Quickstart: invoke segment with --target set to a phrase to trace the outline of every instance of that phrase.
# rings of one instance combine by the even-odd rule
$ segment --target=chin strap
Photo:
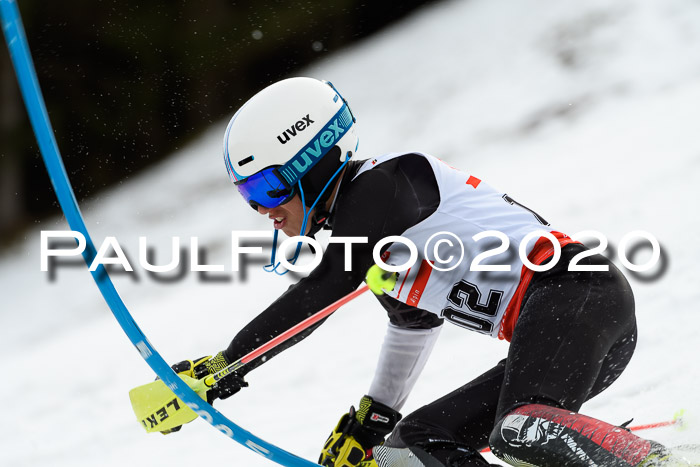
[[[267,272],[276,272],[277,267],[281,264],[279,262],[275,264],[279,229],[274,229],[271,255],[270,264],[263,266],[263,269]]]
[[[310,219],[311,221],[311,229],[308,236],[311,237],[321,229],[331,214],[324,209],[315,214],[309,219],[311,211],[312,211],[330,185],[343,170],[351,158],[352,152],[348,151],[344,161],[325,185],[314,202],[307,210],[305,202],[304,191],[301,185],[301,181],[297,182],[301,198],[304,215],[301,229],[299,235],[303,236]],[[289,269],[279,273],[278,268],[281,264],[280,262],[275,263],[279,229],[275,229],[273,237],[273,242],[270,263],[262,268],[267,272],[274,272],[280,276],[289,272]],[[294,265],[299,257],[303,243],[298,241],[293,257],[287,260],[290,264]],[[334,198],[333,204],[336,202]]]

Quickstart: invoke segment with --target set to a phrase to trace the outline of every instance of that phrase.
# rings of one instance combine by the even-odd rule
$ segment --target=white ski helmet
[[[328,186],[339,170],[356,151],[358,142],[354,126],[355,120],[346,102],[329,82],[303,77],[282,80],[269,86],[256,94],[239,109],[229,123],[223,141],[224,160],[230,176],[247,202],[255,209],[259,206],[273,208],[291,200],[298,192],[309,208],[328,199],[332,190]]]

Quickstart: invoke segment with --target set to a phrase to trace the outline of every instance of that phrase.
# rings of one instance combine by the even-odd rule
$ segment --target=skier
[[[265,309],[235,336],[228,347],[215,356],[181,362],[173,368],[199,378],[213,373],[357,288],[375,263],[372,247],[387,236],[402,236],[417,246],[415,262],[408,244],[395,241],[382,247],[382,258],[388,266],[413,265],[399,274],[395,288],[377,297],[390,318],[373,382],[357,408],[343,415],[323,447],[319,462],[323,466],[436,466],[455,467],[489,465],[478,451],[489,446],[495,455],[512,465],[567,466],[587,465],[626,466],[672,465],[667,449],[657,443],[642,439],[625,429],[578,413],[583,403],[605,389],[620,376],[635,351],[636,331],[633,294],[624,276],[606,257],[591,253],[535,213],[473,175],[452,168],[435,158],[421,153],[390,154],[367,160],[354,160],[358,144],[354,118],[346,101],[330,83],[310,78],[290,78],[271,85],[252,97],[233,117],[224,136],[224,157],[229,175],[248,205],[273,221],[276,245],[278,232],[312,237],[321,229],[331,229],[333,237],[367,238],[352,244],[351,267],[345,267],[345,244],[330,242],[318,266]],[[400,412],[432,349],[444,321],[510,342],[507,358],[471,382],[402,418]],[[219,382],[208,393],[208,402],[231,396],[247,385],[243,376],[266,360],[306,337],[318,324]],[[461,263],[446,267],[444,258],[459,258],[457,238],[463,242],[469,255]],[[437,232],[450,232],[452,240],[426,249]],[[284,273],[274,255],[268,270]],[[475,264],[472,259],[489,250],[490,257]],[[508,244],[507,251],[492,256],[495,247]],[[522,242],[528,265],[517,252]],[[572,260],[585,270],[568,270]]]

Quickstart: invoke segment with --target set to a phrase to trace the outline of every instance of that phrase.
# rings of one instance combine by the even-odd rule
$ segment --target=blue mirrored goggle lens
[[[294,195],[294,190],[286,187],[278,177],[274,168],[268,168],[249,177],[237,185],[239,191],[247,203],[252,205],[251,202],[267,208],[273,208],[282,205],[291,199]]]

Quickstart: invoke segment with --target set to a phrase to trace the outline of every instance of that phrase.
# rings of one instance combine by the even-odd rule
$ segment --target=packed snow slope
[[[684,432],[669,428],[645,432],[647,436],[669,444],[700,442],[700,413],[698,361],[700,226],[696,199],[700,193],[700,4],[695,0],[638,0],[567,2],[552,0],[451,0],[423,9],[403,22],[298,74],[331,80],[349,100],[357,119],[362,159],[392,151],[427,151],[503,190],[569,234],[590,229],[602,232],[614,248],[626,233],[644,229],[661,242],[666,267],[637,276],[624,269],[636,293],[639,331],[638,350],[627,370],[611,388],[584,406],[583,412],[618,424],[634,417],[637,424],[669,419],[677,409],[687,409],[689,424]],[[14,466],[177,466],[203,462],[243,466],[268,466],[269,462],[226,438],[201,421],[195,421],[173,436],[147,435],[134,419],[127,396],[128,390],[155,377],[117,325],[83,265],[58,267],[53,278],[40,270],[40,231],[67,228],[59,218],[40,223],[0,259],[2,299],[0,352],[5,382],[0,388],[4,416],[0,428],[0,465]],[[269,219],[256,215],[237,196],[220,157],[224,120],[168,160],[82,204],[87,224],[97,244],[114,235],[129,257],[136,271],[113,275],[117,288],[139,324],[169,363],[216,352],[225,347],[238,330],[294,281],[262,272],[263,256],[249,263],[244,276],[230,272],[230,231],[273,229]],[[241,426],[306,458],[314,459],[337,419],[368,390],[387,317],[371,296],[364,296],[337,312],[313,336],[249,374],[250,387],[216,406]],[[478,376],[506,355],[507,344],[446,324],[439,342],[404,410],[405,414]],[[148,276],[138,262],[138,236],[147,236],[158,264],[169,262],[171,238],[178,235],[189,252],[189,237],[197,237],[207,256],[199,262],[224,265],[225,273],[210,273],[207,280],[186,268],[181,277]],[[631,259],[642,264],[650,255],[644,247]],[[100,147],[91,148],[91,157],[100,157]]]

